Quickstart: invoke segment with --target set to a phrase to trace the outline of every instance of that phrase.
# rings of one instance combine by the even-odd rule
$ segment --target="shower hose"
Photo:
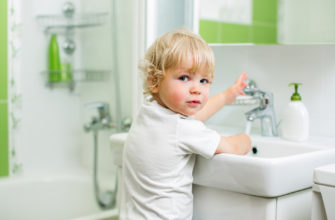
[[[93,178],[94,188],[95,198],[100,208],[105,210],[106,209],[111,209],[115,207],[116,205],[116,201],[118,185],[117,170],[116,168],[115,182],[115,186],[113,191],[109,191],[100,192],[99,182],[98,177],[98,131],[94,131],[94,168],[93,172],[94,172]]]

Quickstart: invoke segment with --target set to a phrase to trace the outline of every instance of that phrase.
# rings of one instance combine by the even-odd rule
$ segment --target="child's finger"
[[[243,96],[245,96],[246,95],[244,91],[242,90],[240,90],[239,94]]]
[[[246,73],[247,72],[243,72],[241,75],[242,82],[245,82],[243,81],[247,80],[248,76]]]
[[[245,73],[247,72],[242,72],[242,73],[238,78],[236,82],[238,84],[240,84],[244,82],[248,77],[249,76]]]

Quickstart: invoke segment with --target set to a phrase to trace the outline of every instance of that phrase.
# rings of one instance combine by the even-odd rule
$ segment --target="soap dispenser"
[[[292,141],[307,141],[309,134],[309,115],[306,107],[302,101],[300,94],[298,92],[298,88],[301,83],[290,83],[289,86],[294,86],[295,90],[291,97],[291,100],[287,106],[284,112],[282,126],[282,138]]]

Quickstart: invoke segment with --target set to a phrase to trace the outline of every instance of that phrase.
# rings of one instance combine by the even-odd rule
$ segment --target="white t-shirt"
[[[120,219],[125,220],[178,219],[183,220],[192,219],[193,207],[192,183],[193,179],[192,175],[195,159],[195,153],[209,159],[213,156],[218,146],[221,137],[217,132],[206,127],[202,122],[189,117],[185,117],[159,105],[155,100],[144,104],[141,108],[138,116],[134,122],[131,128],[125,144],[123,155],[123,171],[124,189],[121,196]]]

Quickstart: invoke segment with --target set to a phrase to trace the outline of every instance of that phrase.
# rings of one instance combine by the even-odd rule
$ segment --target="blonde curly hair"
[[[193,57],[193,65],[189,73],[194,73],[201,69],[205,69],[207,74],[211,75],[211,79],[214,77],[215,63],[213,52],[206,42],[198,35],[184,28],[180,28],[167,33],[157,39],[150,47],[147,51],[144,58],[140,63],[139,67],[142,73],[144,94],[153,95],[150,89],[157,87],[164,77],[166,69],[177,68],[191,56]]]

